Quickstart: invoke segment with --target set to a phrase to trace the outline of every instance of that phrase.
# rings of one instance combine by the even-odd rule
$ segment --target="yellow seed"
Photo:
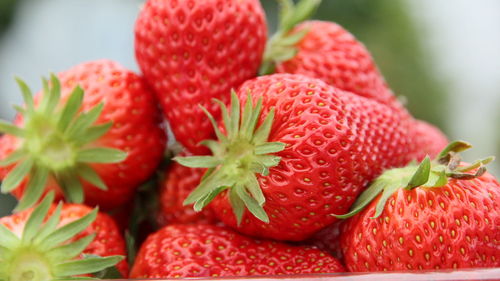
[[[411,257],[413,257],[414,252],[413,251],[411,248],[408,252]]]
[[[435,228],[435,223],[436,222],[432,221],[430,223],[431,228],[435,229],[433,228]]]
[[[457,219],[455,219],[455,224],[456,222],[457,226],[460,226],[461,224],[459,220]]]
[[[375,229],[374,227],[372,231],[375,236],[377,232],[377,231],[376,227]]]
[[[415,240],[416,238],[416,241],[420,243],[421,241],[421,236],[420,235],[416,235]]]
[[[428,200],[428,205],[431,206],[433,205],[433,201],[432,200]]]
[[[440,242],[443,243],[444,239],[442,235],[440,235],[439,238]]]
[[[455,230],[451,230],[451,237],[453,237],[454,238],[456,234]]]
[[[369,252],[371,252],[371,245],[368,244],[367,247],[366,247]]]
[[[464,255],[465,254],[465,250],[462,246],[460,249],[461,254]]]
[[[440,207],[444,209],[445,207],[444,203],[442,202],[439,203],[440,206],[442,206]]]
[[[429,253],[425,253],[424,255],[426,260],[429,261],[430,259],[430,254]]]
[[[402,246],[404,242],[404,241],[403,237],[399,237],[399,242]]]
[[[386,247],[387,247],[387,241],[385,240],[383,240],[383,246]]]

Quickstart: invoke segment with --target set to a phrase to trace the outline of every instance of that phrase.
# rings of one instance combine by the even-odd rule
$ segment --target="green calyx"
[[[86,236],[76,241],[68,243],[67,241],[88,227],[95,219],[97,215],[97,209],[83,217],[68,224],[58,228],[62,204],[58,205],[54,213],[45,221],[47,215],[54,197],[51,192],[33,211],[25,225],[21,237],[19,237],[2,224],[0,224],[0,280],[13,281],[46,281],[58,279],[68,280],[77,275],[86,274],[100,271],[113,266],[122,260],[122,256],[99,257],[95,256],[82,259],[76,259],[87,246],[91,243],[95,236],[94,234]]]
[[[376,207],[376,211],[373,219],[379,217],[384,209],[388,199],[399,189],[403,188],[409,190],[417,187],[434,188],[438,188],[447,184],[450,178],[462,180],[469,180],[482,176],[486,171],[486,165],[495,159],[490,157],[476,161],[470,165],[464,167],[460,167],[461,160],[459,152],[463,151],[472,147],[469,143],[462,141],[451,142],[432,162],[428,156],[418,165],[412,164],[406,167],[387,170],[372,183],[358,198],[351,208],[350,212],[344,215],[336,215],[337,218],[345,219],[351,217],[360,212],[381,193],[382,194]],[[468,173],[474,170],[474,173]]]
[[[17,188],[24,179],[28,179],[26,191],[15,211],[20,211],[32,206],[39,200],[50,177],[56,180],[70,202],[81,203],[84,198],[81,179],[86,181],[103,190],[107,189],[105,184],[95,171],[91,168],[90,163],[115,163],[123,161],[128,156],[125,152],[115,149],[90,146],[93,142],[103,136],[111,127],[112,123],[94,125],[103,110],[102,103],[85,112],[81,112],[84,93],[80,87],[76,87],[64,105],[61,101],[61,83],[55,75],[51,75],[50,87],[47,80],[43,78],[43,95],[38,106],[36,106],[30,89],[22,80],[16,79],[20,87],[25,103],[25,107],[14,106],[18,113],[22,115],[24,124],[22,128],[0,120],[0,132],[12,135],[18,138],[21,144],[19,148],[0,162],[0,166],[16,165],[4,179],[1,186],[1,193],[7,193]]]
[[[199,211],[203,208],[222,192],[228,190],[229,199],[238,222],[240,224],[246,207],[254,216],[267,223],[269,219],[263,208],[266,199],[263,194],[257,179],[256,174],[267,176],[270,168],[278,165],[281,158],[272,154],[284,150],[285,144],[278,142],[267,142],[269,137],[274,117],[274,109],[271,110],[257,129],[257,124],[261,116],[262,98],[260,98],[254,107],[251,95],[247,95],[247,100],[240,118],[240,103],[236,93],[232,90],[231,105],[231,110],[230,114],[222,101],[215,100],[221,107],[226,134],[222,133],[212,115],[204,107],[203,109],[212,123],[219,141],[208,140],[201,143],[211,150],[213,155],[208,156],[177,157],[173,159],[184,166],[199,168],[208,168],[199,185],[188,197],[183,204],[188,205],[194,203],[194,210]]]
[[[259,75],[266,75],[274,73],[276,64],[292,59],[298,52],[296,45],[298,43],[305,37],[309,30],[305,29],[293,33],[289,33],[295,26],[308,19],[315,13],[321,2],[321,0],[301,0],[296,4],[294,4],[293,0],[278,0],[280,7],[279,23],[277,32],[268,40],[265,51],[262,65],[259,71]]]

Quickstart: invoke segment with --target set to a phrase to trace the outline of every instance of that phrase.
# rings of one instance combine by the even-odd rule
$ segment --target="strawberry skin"
[[[185,1],[171,0],[148,0],[142,10],[135,25],[135,52],[138,63],[146,78],[155,91],[168,121],[177,140],[194,153],[204,153],[206,149],[197,145],[201,141],[213,137],[213,129],[199,105],[203,105],[213,114],[217,116],[220,114],[217,107],[211,102],[212,97],[225,101],[229,99],[230,90],[237,87],[246,80],[256,76],[262,57],[266,41],[267,31],[264,12],[258,0],[228,0],[224,1],[208,0]]]
[[[262,173],[256,174],[254,169],[251,162],[255,154],[252,142],[245,144],[245,140],[236,140],[228,146],[228,157],[238,157],[243,164],[232,166],[234,161],[223,161],[221,167],[214,167],[214,174],[220,174],[225,181],[235,184],[229,189],[246,182],[242,179],[255,176],[264,198],[263,209],[268,217],[269,223],[264,223],[265,219],[256,217],[264,211],[245,212],[239,225],[233,211],[231,193],[225,190],[213,200],[211,207],[221,221],[247,235],[283,240],[298,241],[306,239],[318,230],[338,220],[332,215],[345,213],[366,184],[387,168],[407,164],[412,142],[409,132],[411,119],[381,103],[336,89],[320,80],[299,75],[285,74],[276,74],[261,77],[248,81],[242,85],[235,97],[241,101],[241,111],[243,112],[247,94],[251,94],[255,105],[257,99],[262,98],[262,107],[261,121],[274,109],[274,121],[271,126],[268,142],[283,144],[282,149],[277,153],[263,156],[278,158],[276,165],[270,167],[268,176]],[[214,190],[227,189],[225,184],[221,186],[214,185]],[[217,161],[225,156],[216,155],[212,161]],[[241,147],[249,148],[247,153]],[[225,151],[222,147],[216,151]]]
[[[142,77],[126,69],[117,63],[109,60],[99,60],[80,64],[58,75],[61,85],[61,103],[66,103],[73,89],[79,85],[84,91],[83,100],[80,111],[85,112],[102,102],[104,106],[101,114],[95,123],[102,124],[112,121],[113,125],[106,134],[86,146],[91,147],[103,147],[119,149],[127,153],[127,157],[123,162],[108,164],[99,164],[95,163],[90,165],[106,185],[108,190],[101,190],[86,181],[82,181],[85,197],[85,203],[92,205],[98,205],[105,209],[111,209],[123,204],[131,199],[137,186],[148,178],[155,170],[163,155],[166,142],[166,136],[161,125],[161,115],[151,92]],[[6,134],[0,141],[0,159],[4,159],[22,144],[19,139]],[[55,190],[58,198],[63,197],[59,186],[53,177],[49,177],[45,192]],[[12,192],[17,198],[24,197],[26,185],[22,184]],[[0,167],[0,175],[3,179],[6,173],[13,168],[9,167]],[[16,125],[22,125],[23,121],[19,116],[16,120]],[[34,100],[40,100],[40,93]]]
[[[96,234],[95,239],[84,249],[83,254],[96,255],[103,257],[118,255],[126,256],[126,250],[124,240],[115,221],[107,214],[99,212],[94,222],[84,230],[69,240],[69,242],[76,241],[91,234]],[[61,214],[59,226],[63,226],[83,217],[93,210],[85,205],[77,204],[62,204]],[[34,209],[28,209],[28,210],[9,216],[4,217],[0,219],[0,224],[2,224],[19,236],[21,236],[25,225]],[[120,272],[124,278],[128,278],[128,265],[125,259],[115,266]],[[52,215],[57,207],[54,203],[50,208],[48,216]]]
[[[322,273],[344,272],[343,267],[338,260],[315,248],[298,246],[290,246],[282,243],[262,240],[257,240],[243,236],[228,229],[215,226],[198,224],[199,225],[176,225],[168,226],[151,235],[141,247],[130,275],[131,278],[154,278],[209,277],[267,275]]]
[[[441,151],[446,147],[449,142],[445,134],[438,128],[424,121],[420,120],[415,120],[413,126],[414,134],[416,142],[416,148],[415,154],[412,158],[418,161],[422,161],[427,155],[432,159],[438,155],[440,151]]]
[[[450,179],[447,185],[435,188],[417,187],[411,190],[400,189],[389,198],[381,215],[377,219],[372,219],[380,196],[361,212],[346,222],[341,239],[341,244],[348,270],[352,272],[394,270],[401,271],[422,269],[426,270],[489,267],[500,267],[500,232],[498,228],[500,224],[500,185],[492,175],[487,173],[480,177],[469,180]]]
[[[199,184],[205,170],[200,168],[192,168],[186,167],[174,162],[164,173],[164,178],[160,186],[160,207],[158,217],[158,222],[161,227],[168,224],[186,224],[199,223],[212,224],[218,222],[210,208],[203,209],[201,212],[195,212],[191,206],[184,206],[183,202],[187,197],[196,187]]]

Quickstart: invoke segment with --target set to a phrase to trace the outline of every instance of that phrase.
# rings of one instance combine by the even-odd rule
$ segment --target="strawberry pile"
[[[485,170],[492,157],[470,163],[462,162],[459,153],[472,146],[464,141],[450,142],[438,128],[412,117],[387,85],[366,47],[337,23],[308,20],[320,4],[320,0],[282,0],[278,31],[268,39],[264,12],[258,0],[148,0],[140,11],[135,28],[135,54],[142,73],[137,74],[110,60],[86,62],[42,80],[42,90],[34,95],[24,81],[17,79],[24,101],[13,123],[0,120],[0,166],[1,192],[12,194],[20,200],[13,215],[0,219],[0,280],[46,280],[89,277],[102,278],[159,278],[235,276],[450,269],[500,266],[500,183]],[[167,148],[167,128],[175,138]]]

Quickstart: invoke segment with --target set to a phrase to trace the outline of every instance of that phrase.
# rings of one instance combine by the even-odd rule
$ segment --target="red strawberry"
[[[5,123],[0,123],[0,131],[10,134],[1,139],[0,158],[4,167],[0,169],[0,175],[3,180],[2,192],[12,191],[18,198],[22,198],[18,209],[24,209],[34,204],[43,193],[55,189],[58,198],[64,193],[68,200],[77,203],[82,202],[84,196],[86,203],[109,209],[120,205],[130,200],[137,186],[151,175],[162,158],[165,147],[166,137],[161,125],[160,115],[153,95],[146,86],[142,78],[112,61],[100,60],[79,65],[59,74],[60,81],[54,76],[51,80],[51,88],[46,84],[44,92],[36,96],[34,101],[25,84],[20,82],[27,106],[16,119],[16,127]],[[29,196],[24,192],[27,187]]]
[[[302,0],[295,6],[291,0],[283,0],[282,5],[282,14],[278,31],[268,42],[263,65],[261,69],[261,74],[282,73],[300,74],[320,79],[329,84],[343,90],[390,105],[404,111],[403,106],[398,102],[379,71],[367,48],[350,33],[338,24],[332,22],[318,21],[305,21],[315,10],[321,1],[313,0]]]
[[[332,214],[344,213],[367,184],[386,168],[405,165],[408,161],[412,141],[409,128],[412,120],[378,102],[335,89],[320,80],[298,75],[276,74],[246,81],[232,99],[231,116],[223,113],[226,135],[217,130],[221,142],[209,141],[204,143],[213,151],[213,156],[196,156],[177,159],[181,164],[194,167],[207,167],[211,168],[199,186],[188,198],[185,203],[195,203],[194,208],[198,211],[215,197],[211,206],[220,220],[246,234],[282,240],[304,240],[315,232],[337,220]],[[255,107],[249,102],[245,103],[247,95],[251,96]],[[246,207],[251,211],[243,213]],[[261,126],[255,129],[257,122]]]
[[[420,162],[428,155],[432,159],[436,157],[447,145],[449,142],[445,134],[436,127],[424,121],[419,120],[415,120],[413,125],[414,135],[416,143],[416,150],[415,154],[412,158]]]
[[[160,208],[158,218],[159,225],[163,226],[169,224],[179,224],[202,223],[210,224],[218,222],[217,221],[212,211],[208,207],[200,212],[195,212],[191,206],[184,206],[183,203],[188,196],[198,185],[206,169],[196,168],[191,168],[183,166],[177,163],[173,163],[165,172],[164,179],[161,184],[160,191],[160,200],[159,198]]]
[[[137,61],[145,76],[156,92],[176,139],[192,152],[203,153],[207,150],[197,145],[200,141],[213,137],[213,129],[199,105],[205,106],[215,117],[221,113],[211,101],[212,97],[225,101],[229,100],[230,89],[235,88],[248,79],[256,76],[262,57],[266,41],[267,31],[264,12],[258,0],[192,0],[188,1],[168,0],[148,0],[143,8],[137,20],[135,30],[135,47]]]
[[[42,280],[65,279],[71,276],[96,272],[115,265],[123,277],[128,277],[128,266],[125,260],[121,261],[126,253],[124,241],[120,234],[116,223],[107,215],[83,205],[73,204],[67,204],[51,205],[54,195],[50,193],[37,208],[28,210],[0,219],[0,247],[2,251],[0,255],[0,280]]]
[[[243,236],[225,228],[209,225],[176,225],[168,226],[151,235],[142,246],[131,272],[131,278],[211,277],[292,274],[323,273],[344,272],[343,266],[336,259],[321,251],[310,247],[291,246],[281,243],[254,239]]]
[[[500,259],[500,185],[494,177],[486,173],[483,165],[492,160],[491,158],[479,161],[470,166],[464,167],[464,163],[459,166],[460,161],[456,153],[471,146],[462,142],[451,143],[439,156],[437,162],[431,162],[428,157],[418,167],[413,165],[403,168],[386,171],[382,176],[375,180],[371,187],[362,194],[348,216],[360,212],[345,223],[341,240],[346,265],[350,271],[362,271],[442,269],[482,267],[500,267]],[[475,174],[465,173],[475,170]]]

